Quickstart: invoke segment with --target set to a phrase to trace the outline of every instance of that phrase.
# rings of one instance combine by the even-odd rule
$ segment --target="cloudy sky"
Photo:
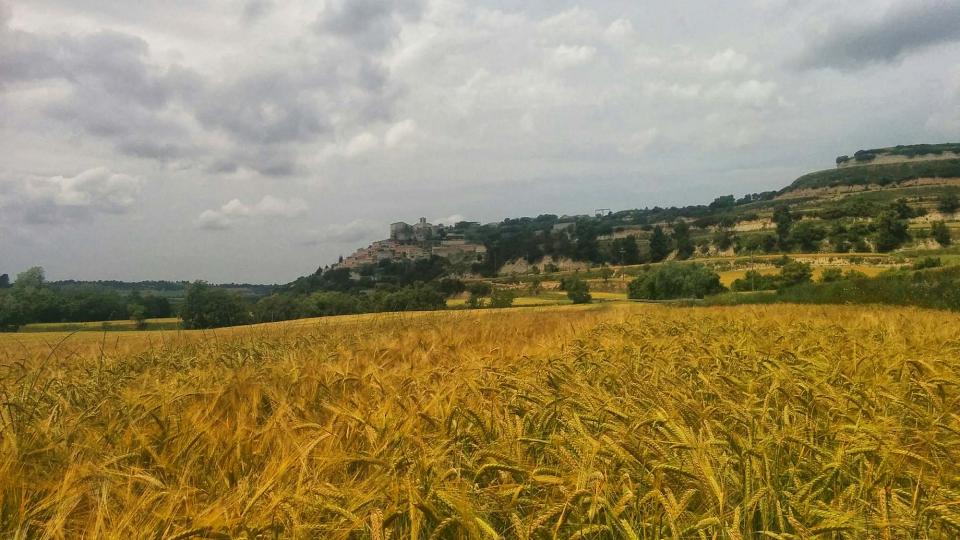
[[[830,167],[835,156],[869,146],[960,140],[960,3],[955,0],[747,0],[658,2],[629,0],[312,0],[0,0],[0,274],[42,264],[53,279],[205,279],[213,281],[286,282],[386,234],[388,222],[466,218],[485,222],[516,216],[708,202],[713,196],[778,189],[805,171]]]

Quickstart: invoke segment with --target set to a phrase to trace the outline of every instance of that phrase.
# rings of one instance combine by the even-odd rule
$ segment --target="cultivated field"
[[[520,538],[958,538],[960,522],[960,315],[904,308],[760,306],[728,308],[680,308],[632,304],[343,317],[211,332],[146,332],[0,335],[0,537],[31,538]]]

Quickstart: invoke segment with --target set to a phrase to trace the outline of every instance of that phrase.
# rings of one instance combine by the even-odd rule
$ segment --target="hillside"
[[[941,143],[934,144],[897,145],[899,146],[856,151],[852,157],[846,155],[837,157],[836,162],[839,168],[869,164],[891,163],[918,160],[928,160],[947,159],[960,157],[960,143]]]
[[[851,186],[855,187],[896,185],[907,181],[921,179],[941,179],[960,178],[960,158],[950,158],[924,161],[872,164],[819,171],[802,176],[780,191],[780,195],[805,190]]]

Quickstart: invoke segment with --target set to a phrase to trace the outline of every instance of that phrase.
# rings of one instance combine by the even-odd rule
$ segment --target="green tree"
[[[784,288],[811,282],[813,273],[810,264],[791,260],[782,266],[779,276],[778,282],[779,288]]]
[[[600,275],[604,282],[609,281],[610,277],[612,277],[614,273],[613,269],[607,266],[603,266],[599,271]]]
[[[17,276],[15,287],[19,289],[40,288],[45,284],[45,270],[41,267],[37,266],[20,273]]]
[[[0,289],[3,289],[11,287],[9,275],[5,273],[4,274],[0,274]]]
[[[798,245],[803,252],[811,252],[819,250],[820,243],[827,235],[826,230],[819,224],[809,221],[801,221],[792,227],[789,237],[789,241],[791,245]]]
[[[129,319],[134,322],[136,329],[141,330],[146,329],[146,307],[142,304],[132,304],[128,307]]]
[[[685,298],[702,298],[707,295],[719,293],[724,290],[718,274],[704,265],[695,263],[684,264],[670,263],[659,267],[640,276],[631,282],[628,286],[628,297],[636,299],[651,299],[655,300]]]
[[[954,214],[960,207],[960,200],[956,193],[950,193],[940,196],[938,203],[938,210],[946,214]]]
[[[712,242],[719,251],[725,251],[732,246],[734,236],[730,231],[724,230],[718,230],[713,235]]]
[[[910,239],[906,221],[900,218],[899,214],[894,210],[887,210],[878,217],[876,224],[875,245],[878,252],[889,252],[901,246]]]
[[[690,236],[690,227],[688,223],[684,221],[677,221],[673,227],[673,240],[677,250],[677,258],[683,260],[690,258],[694,252],[695,248]]]
[[[738,292],[767,290],[776,289],[775,276],[761,274],[757,269],[747,270],[743,278],[736,279],[731,285],[731,289]]]
[[[786,251],[789,246],[788,240],[794,220],[794,218],[788,206],[782,205],[775,208],[772,219],[776,226],[778,241],[782,251]]]
[[[192,329],[201,329],[240,325],[250,322],[250,312],[242,298],[238,295],[223,289],[212,287],[201,280],[188,285],[185,299],[181,313],[184,327]]]
[[[619,240],[620,243],[616,252],[619,255],[621,264],[628,265],[634,265],[640,263],[640,254],[638,245],[635,236],[629,236]]]
[[[653,262],[659,262],[663,260],[669,255],[670,251],[669,239],[663,231],[662,227],[658,225],[654,227],[650,240],[650,257]]]
[[[453,278],[445,278],[440,280],[436,287],[438,291],[448,297],[456,296],[466,290],[466,286],[463,281]]]
[[[584,280],[574,277],[565,281],[565,288],[568,298],[575,304],[584,304],[592,302],[592,297],[590,293],[589,286]]]
[[[936,221],[931,226],[931,235],[941,246],[946,247],[952,244],[952,240],[950,230],[943,221]]]
[[[490,300],[490,306],[493,308],[506,308],[511,307],[515,298],[514,292],[508,289],[496,289],[491,293]]]
[[[305,308],[304,304],[299,296],[292,294],[273,294],[260,299],[254,306],[253,311],[255,320],[259,322],[272,322],[297,319],[309,316],[319,316],[309,312]]]
[[[832,282],[839,281],[843,278],[843,271],[839,268],[832,267],[824,269],[820,276],[819,281],[822,283],[828,283]]]
[[[542,282],[539,278],[535,278],[529,283],[528,291],[531,296],[539,296],[542,292]]]

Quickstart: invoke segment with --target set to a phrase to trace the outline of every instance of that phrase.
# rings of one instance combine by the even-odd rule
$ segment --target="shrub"
[[[701,264],[666,264],[637,278],[629,284],[629,297],[636,299],[651,299],[655,300],[685,298],[702,298],[707,295],[719,293],[725,290],[721,283],[717,273]]]
[[[469,291],[472,296],[482,297],[489,296],[492,292],[492,287],[489,283],[485,282],[476,282],[471,284],[467,287],[467,291]]]
[[[492,292],[490,299],[490,306],[493,308],[506,308],[511,307],[515,298],[515,295],[513,291],[506,289],[497,289]]]
[[[938,211],[948,214],[951,214],[960,209],[960,199],[955,192],[942,195],[938,202]]]
[[[590,295],[588,283],[578,278],[570,278],[564,283],[568,298],[575,304],[584,304],[592,302],[592,296]]]
[[[453,278],[444,278],[439,281],[436,286],[437,290],[442,294],[448,297],[456,296],[466,290],[466,286],[463,281]]]
[[[910,239],[906,222],[900,216],[893,208],[881,214],[878,219],[876,225],[875,245],[878,252],[887,252],[899,247],[905,242]]]
[[[843,273],[841,269],[837,268],[825,268],[821,274],[819,281],[822,283],[827,283],[837,281],[843,279]]]
[[[912,265],[912,270],[920,270],[932,268],[937,268],[942,266],[942,260],[938,257],[931,257],[927,256],[916,260]]]
[[[796,261],[791,261],[782,266],[778,281],[778,288],[785,288],[811,282],[812,274],[812,269],[809,263],[803,263]]]
[[[395,292],[387,294],[380,299],[380,311],[425,311],[441,309],[446,306],[446,300],[444,296],[431,287],[419,285],[406,287]]]
[[[952,242],[951,234],[949,229],[943,221],[936,221],[931,226],[931,235],[941,246],[945,247],[949,246]]]
[[[776,288],[776,276],[764,275],[756,270],[748,270],[743,278],[739,278],[732,283],[731,290],[738,292],[748,292],[766,290],[772,290]]]

